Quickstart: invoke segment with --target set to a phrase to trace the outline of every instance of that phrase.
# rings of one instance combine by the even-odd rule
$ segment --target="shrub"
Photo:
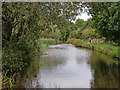
[[[74,39],[69,39],[65,42],[69,44],[71,44],[69,43],[73,44]]]
[[[80,39],[75,39],[73,42],[74,45],[76,45],[80,43],[81,42]]]

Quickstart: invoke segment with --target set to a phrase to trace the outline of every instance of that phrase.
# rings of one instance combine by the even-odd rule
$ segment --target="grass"
[[[74,44],[76,46],[86,48],[92,49],[99,52],[103,53],[112,57],[120,57],[119,54],[118,50],[119,51],[118,49],[120,48],[120,47],[115,45],[113,45],[102,43],[89,43],[88,41],[84,41],[79,39],[69,39],[68,38],[67,43]]]

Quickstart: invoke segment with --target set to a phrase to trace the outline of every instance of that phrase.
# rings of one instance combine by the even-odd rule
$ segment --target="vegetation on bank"
[[[92,49],[105,54],[108,55],[110,55],[112,57],[120,58],[120,48],[119,44],[118,39],[114,40],[107,40],[106,37],[102,37],[102,35],[97,32],[97,30],[91,27],[93,23],[92,19],[89,19],[86,23],[85,25],[83,21],[82,20],[83,26],[77,28],[77,30],[75,30],[70,34],[69,38],[66,42],[66,43],[70,43],[75,45],[76,46],[85,48]],[[91,42],[89,42],[89,39],[91,39]]]
[[[49,44],[55,44],[57,41],[54,39],[41,39],[37,40],[34,44],[35,45],[36,45],[35,49],[33,48],[33,44],[30,44],[29,42],[23,42],[24,40],[21,42],[18,43],[20,44],[13,43],[9,43],[10,47],[9,45],[9,48],[2,48],[4,49],[3,52],[3,57],[2,57],[4,61],[3,60],[2,67],[5,71],[2,72],[6,74],[3,75],[3,83],[2,81],[3,85],[2,84],[3,88],[12,88],[14,85],[14,88],[17,83],[18,83],[17,79],[20,77],[20,73],[18,72],[22,71],[22,69],[28,65],[33,59],[34,61],[34,56],[39,56],[45,49]]]
[[[103,53],[107,55],[109,55],[113,57],[119,57],[119,56],[118,53],[119,55],[119,50],[118,50],[120,47],[116,45],[112,45],[103,43],[93,43],[93,39],[91,42],[78,39],[69,39],[68,38],[67,43],[72,44],[78,47],[81,47],[90,49]]]
[[[67,39],[67,43],[71,43],[77,46],[84,47],[84,48],[88,48],[104,53],[113,57],[120,57],[120,42],[119,38],[120,34],[119,29],[119,24],[118,20],[120,19],[118,13],[120,12],[119,8],[120,4],[120,2],[116,3],[101,3],[97,2],[95,3],[88,3],[89,11],[89,12],[92,16],[92,18],[88,20],[87,20],[86,24],[84,21],[80,20],[78,20],[76,21],[77,26],[78,26],[70,35],[68,41]],[[91,39],[91,42],[88,41]],[[78,23],[79,21],[79,24],[77,24]],[[79,25],[80,24],[82,25]]]

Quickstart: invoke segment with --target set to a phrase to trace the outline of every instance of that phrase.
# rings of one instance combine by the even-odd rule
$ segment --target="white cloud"
[[[86,11],[85,13],[83,13],[75,18],[78,19],[84,19],[82,20],[86,21],[93,16],[89,15],[87,15]]]
[[[71,21],[71,22],[76,23],[74,22],[78,19],[84,19],[82,20],[86,21],[93,16],[89,15],[85,12],[80,15],[76,16],[76,20]]]

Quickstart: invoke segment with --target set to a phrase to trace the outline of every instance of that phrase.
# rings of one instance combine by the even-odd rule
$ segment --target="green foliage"
[[[14,2],[16,3],[10,2],[11,3],[4,2],[2,6],[2,16],[3,34],[2,32],[3,40],[3,46],[5,46],[5,43],[7,39],[8,41],[12,38],[16,38],[17,42],[23,33],[26,34],[27,32],[31,32],[30,35],[33,34],[34,37],[32,38],[39,38],[40,36],[48,38],[52,38],[57,39],[64,41],[65,41],[68,39],[69,35],[72,30],[72,28],[70,25],[70,20],[74,19],[77,14],[78,16],[78,14],[77,10],[80,8],[86,6],[83,4],[84,5],[80,5],[80,3],[60,3],[55,3],[51,2],[47,3],[43,2],[44,3],[32,3]],[[42,34],[42,35],[39,34],[43,33]],[[81,10],[82,12],[82,9]]]
[[[44,39],[39,39],[38,41],[38,45],[37,45],[39,49],[39,52],[42,53],[46,47],[50,44],[55,44],[57,41],[54,39],[50,39],[52,38],[47,39],[43,38]]]
[[[17,42],[14,42],[11,40],[8,45],[10,46],[8,46],[3,48],[3,54],[2,59],[3,57],[2,66],[3,72],[3,76],[5,80],[6,80],[8,81],[3,81],[4,82],[6,82],[6,84],[4,84],[5,88],[7,84],[8,85],[9,89],[11,87],[15,85],[14,84],[16,81],[16,79],[14,78],[18,78],[19,73],[20,74],[19,72],[27,65],[33,60],[35,54],[36,56],[36,53],[42,53],[46,47],[50,44],[55,44],[56,42],[56,40],[54,39],[40,39],[33,42],[28,41],[24,39],[26,37],[24,36],[21,38],[20,38],[19,42],[15,43]],[[12,84],[11,79],[13,75],[14,76],[15,76],[12,80],[15,79],[13,83]],[[5,78],[8,77],[7,78],[9,79],[7,79]],[[10,83],[9,81],[7,80],[10,80]],[[9,87],[9,84],[11,86]],[[7,76],[5,77],[4,76]]]
[[[5,74],[6,75],[2,76],[2,89],[7,88],[11,88],[15,87],[18,82],[16,81],[15,80],[16,76],[11,76],[9,77]]]
[[[39,39],[38,43],[39,41],[41,45],[42,43],[47,45],[56,43],[55,39],[49,38],[48,39],[42,38],[43,39]]]
[[[92,19],[93,23],[93,24],[92,26],[97,29],[98,32],[101,36],[106,37],[107,40],[112,40],[116,42],[119,42],[119,37],[120,31],[119,33],[119,28],[120,22],[119,24],[120,18],[119,19],[120,9],[120,2],[113,2],[115,3],[108,2],[110,3],[106,2],[107,3],[103,2],[105,3],[89,3],[90,9],[91,10],[89,10],[93,17]]]
[[[33,49],[34,51],[33,45],[26,41],[22,40],[20,41],[22,42],[15,43],[12,41],[10,41],[8,46],[3,48],[3,54],[2,59],[3,57],[2,67],[5,73],[7,70],[7,75],[12,75],[16,72],[17,72],[22,69],[25,65],[27,65],[30,60],[31,62],[32,57]]]
[[[92,38],[96,38],[97,37],[97,33],[95,33],[95,30],[90,28],[85,28],[87,29],[83,30],[82,35],[84,39]]]
[[[70,38],[82,39],[87,40],[89,38],[93,38],[91,39],[96,38],[98,38],[98,34],[95,32],[95,29],[93,29],[90,27],[84,29],[80,29],[73,31],[73,32],[70,36]]]
[[[81,27],[85,26],[85,21],[81,19],[79,19],[75,22],[74,27],[74,29],[77,30],[79,28],[83,28]]]
[[[43,38],[52,38],[58,41],[58,39],[59,41],[61,37],[62,39],[60,30],[57,29],[59,28],[54,27],[56,28],[52,27],[50,28],[53,30],[47,29],[45,30],[41,32],[41,33],[40,37]]]
[[[91,19],[86,20],[88,21],[83,21],[82,19],[78,19],[78,22],[77,20],[75,24],[78,29],[71,32],[70,37],[71,38],[81,39],[85,39],[85,40],[89,38],[93,38],[91,39],[95,38],[98,38],[98,33],[96,33],[96,30],[92,28],[91,27],[91,23],[92,23]]]

